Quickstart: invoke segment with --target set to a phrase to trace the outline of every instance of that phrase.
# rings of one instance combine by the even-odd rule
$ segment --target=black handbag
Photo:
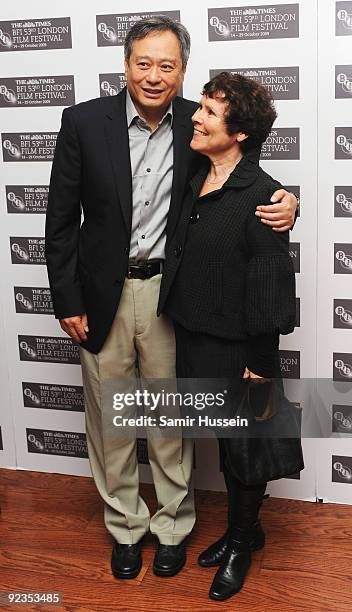
[[[304,469],[304,462],[301,441],[301,408],[287,399],[280,380],[266,381],[262,379],[247,379],[242,397],[236,407],[234,416],[247,419],[249,426],[242,429],[240,435],[226,439],[225,450],[226,454],[225,459],[228,470],[245,485],[258,485],[268,481],[275,480],[295,474]]]

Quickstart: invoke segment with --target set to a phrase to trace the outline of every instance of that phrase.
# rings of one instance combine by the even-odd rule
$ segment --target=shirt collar
[[[130,94],[127,88],[126,95],[126,112],[128,129],[132,123],[135,119],[139,119],[144,122],[146,121],[139,114],[136,109]],[[173,119],[173,106],[171,102],[164,115],[160,121],[158,125],[160,125],[166,118],[170,117],[171,121],[171,126]]]

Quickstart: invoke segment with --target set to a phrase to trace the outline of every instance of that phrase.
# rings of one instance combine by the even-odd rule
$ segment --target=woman
[[[163,274],[163,289],[168,295],[164,311],[173,319],[175,326],[177,354],[177,377],[182,378],[267,378],[280,376],[278,354],[279,334],[292,333],[295,321],[295,278],[288,248],[288,232],[278,233],[263,225],[254,214],[257,204],[270,200],[272,192],[281,186],[259,167],[260,151],[276,117],[273,101],[267,89],[251,79],[222,72],[205,85],[199,108],[193,116],[194,130],[191,148],[204,155],[204,163],[190,183],[190,189],[185,198],[182,215],[176,234],[169,242],[169,263]],[[228,530],[221,539],[200,555],[199,562],[202,566],[219,566],[209,593],[212,599],[223,600],[240,591],[251,562],[251,552],[263,547],[265,537],[257,517],[266,487],[264,482],[259,486],[244,486],[232,473],[227,456],[228,439],[218,439],[228,495]]]

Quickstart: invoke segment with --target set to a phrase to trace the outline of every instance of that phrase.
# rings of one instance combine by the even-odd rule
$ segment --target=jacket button
[[[182,252],[182,247],[181,245],[177,245],[174,250],[175,257],[178,258],[179,258]]]
[[[124,252],[127,256],[129,254],[129,250],[128,247],[126,247],[124,248]]]
[[[193,224],[197,223],[198,219],[199,221],[200,216],[199,212],[192,214],[190,218],[190,223]]]

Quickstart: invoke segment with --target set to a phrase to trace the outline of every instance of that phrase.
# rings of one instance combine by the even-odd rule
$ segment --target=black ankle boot
[[[204,551],[199,555],[198,560],[198,564],[202,567],[211,567],[220,565],[224,557],[227,548],[228,540],[228,531],[226,531],[224,535],[218,540],[212,544]]]
[[[201,567],[213,567],[221,565],[224,558],[228,543],[229,533],[227,530],[222,537],[211,545],[199,555],[198,562]],[[263,548],[265,544],[265,535],[260,522],[259,520],[252,526],[249,544],[251,552],[259,550]]]
[[[242,587],[247,573],[251,563],[251,554],[253,537],[252,534],[256,524],[258,524],[258,514],[262,501],[266,486],[266,484],[255,487],[245,487],[234,479],[231,485],[231,495],[235,495],[236,502],[231,510],[231,518],[232,524],[229,525],[227,547],[221,564],[214,578],[209,594],[211,599],[219,600],[223,600],[227,599],[239,591]]]
[[[224,535],[211,545],[198,556],[198,564],[202,567],[213,567],[221,565],[227,548],[229,533],[228,528]],[[233,525],[235,522],[236,500],[237,488],[236,481],[231,474],[228,469],[224,466],[225,460],[223,460],[224,472],[224,477],[228,495],[228,525]],[[265,543],[265,534],[258,519],[252,526],[249,544],[251,552],[257,551],[264,547]],[[263,496],[258,507],[258,512],[263,500]]]
[[[211,586],[209,594],[210,598],[216,600],[225,600],[238,592],[243,586],[245,577],[251,564],[251,553],[248,542],[247,535],[244,531],[237,530],[237,534],[229,538],[227,548],[222,563],[216,573]]]

